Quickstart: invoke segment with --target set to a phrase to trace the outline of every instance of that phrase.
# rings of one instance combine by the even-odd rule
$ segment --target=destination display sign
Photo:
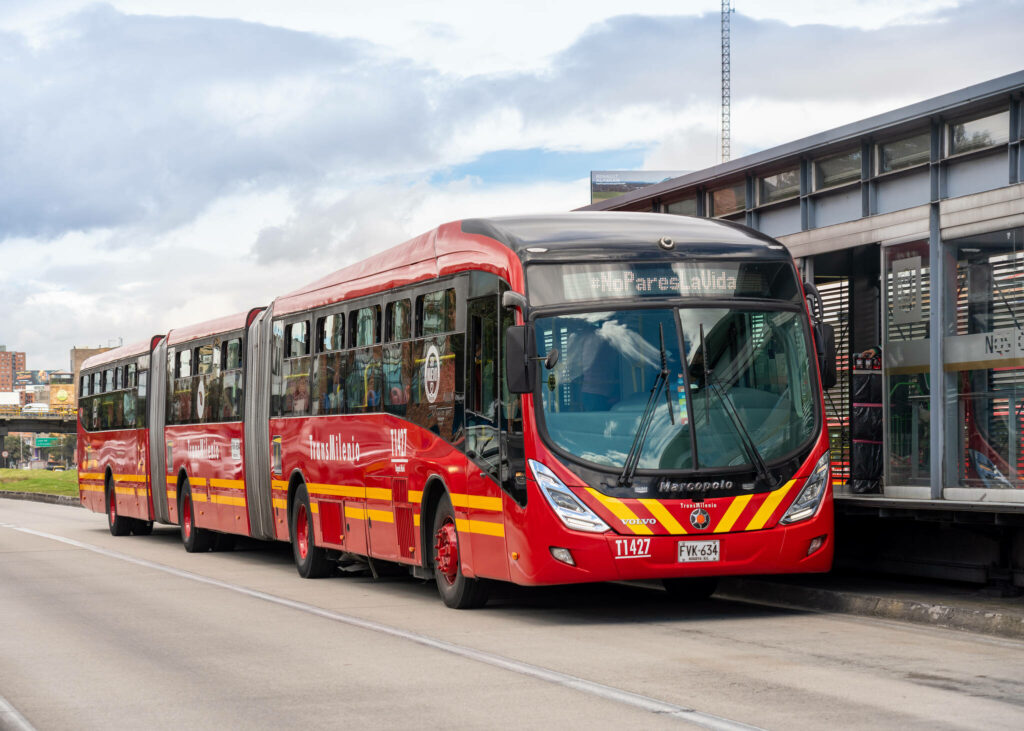
[[[794,268],[785,262],[744,262],[738,261],[710,262],[678,261],[624,264],[618,262],[587,264],[539,264],[530,266],[527,271],[530,301],[535,305],[614,299],[669,297],[782,299],[793,302],[800,301]]]

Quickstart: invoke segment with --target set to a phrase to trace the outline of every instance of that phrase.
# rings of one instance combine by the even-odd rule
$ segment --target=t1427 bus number
[[[637,558],[650,557],[650,538],[633,538],[629,539],[615,539],[616,549],[615,559],[629,558]]]

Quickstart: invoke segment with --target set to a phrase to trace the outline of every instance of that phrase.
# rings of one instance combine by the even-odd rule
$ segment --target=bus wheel
[[[670,578],[662,580],[663,586],[670,597],[676,600],[685,601],[695,601],[707,599],[713,594],[718,584],[718,577],[694,577],[692,578]]]
[[[114,486],[108,482],[107,487],[107,507],[108,525],[110,532],[113,536],[124,536],[130,534],[132,519],[122,516],[117,515],[116,508],[116,492]]]
[[[187,480],[182,484],[180,518],[182,540],[186,551],[190,553],[205,552],[211,548],[212,537],[209,531],[199,528],[195,524],[194,509],[189,482]]]
[[[451,499],[445,493],[438,503],[433,522],[434,548],[433,562],[435,579],[439,593],[447,607],[462,609],[482,607],[488,601],[489,585],[484,580],[466,578],[462,573],[459,546],[459,539]]]
[[[291,523],[291,534],[294,559],[299,575],[304,578],[321,578],[329,575],[333,567],[332,563],[328,560],[326,549],[315,546],[315,541],[308,492],[305,485],[300,485],[296,491]]]
[[[131,530],[132,533],[138,536],[144,536],[152,534],[153,529],[153,522],[139,519],[133,519]]]

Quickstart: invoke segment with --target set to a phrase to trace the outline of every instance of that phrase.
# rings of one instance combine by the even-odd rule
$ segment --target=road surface
[[[250,542],[232,553],[186,554],[175,529],[158,526],[151,537],[111,537],[103,516],[72,507],[0,499],[0,728],[73,729],[138,727],[246,729],[283,728],[690,728],[1015,728],[1024,727],[1024,643],[963,633],[852,617],[794,611],[716,599],[685,605],[649,588],[617,585],[541,589],[503,588],[484,610],[456,611],[443,607],[432,584],[401,577],[342,575],[314,582],[297,577],[287,545]]]

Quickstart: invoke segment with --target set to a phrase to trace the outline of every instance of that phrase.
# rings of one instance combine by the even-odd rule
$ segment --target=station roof
[[[753,168],[767,168],[811,151],[825,151],[829,148],[840,148],[873,133],[890,133],[920,125],[922,121],[954,111],[965,114],[983,109],[998,99],[1006,98],[1024,88],[1024,71],[1020,71],[857,121],[666,181],[579,208],[582,212],[627,208],[707,182],[723,180],[732,176],[739,176]]]

